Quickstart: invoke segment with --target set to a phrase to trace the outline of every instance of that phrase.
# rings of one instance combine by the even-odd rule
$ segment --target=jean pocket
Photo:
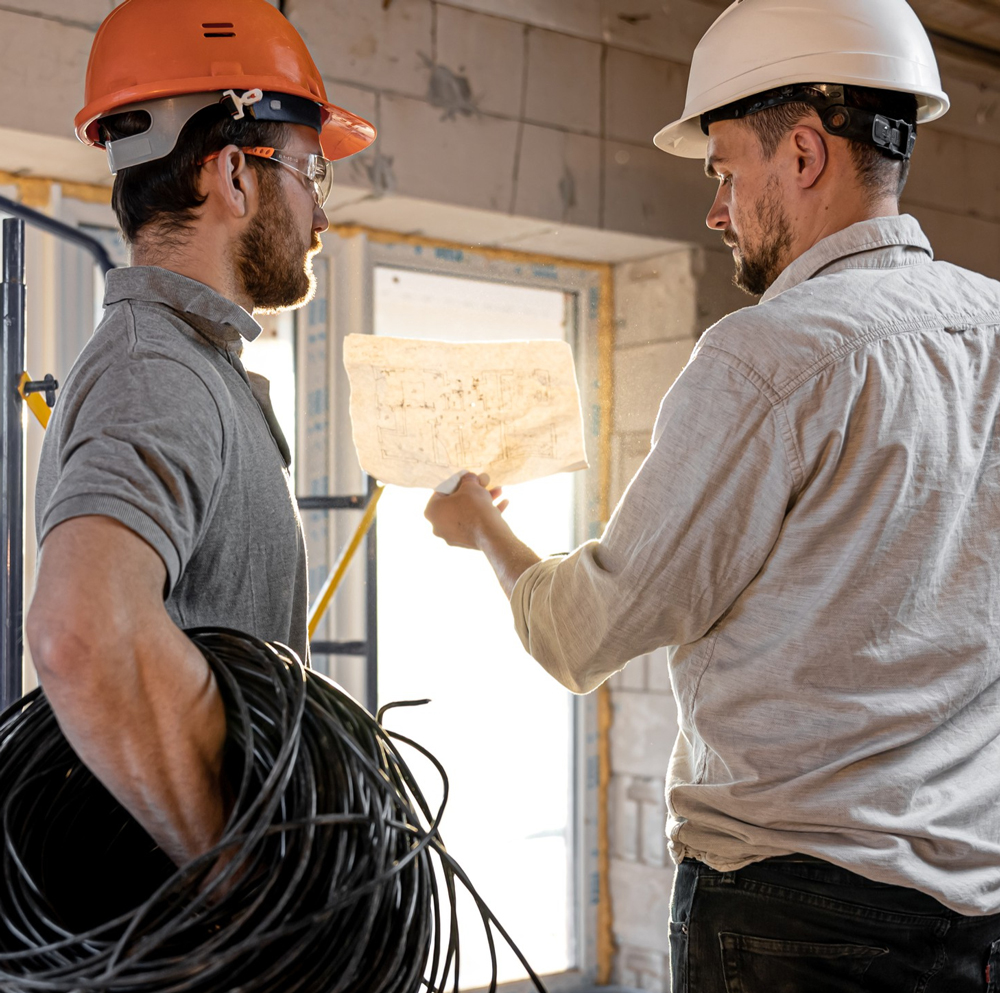
[[[986,971],[987,988],[985,993],[1000,993],[1000,940],[992,943]]]
[[[822,943],[768,939],[722,931],[720,939],[727,993],[774,993],[779,990],[789,993],[858,993],[857,981],[863,977],[874,959],[888,952],[887,948],[844,943]]]

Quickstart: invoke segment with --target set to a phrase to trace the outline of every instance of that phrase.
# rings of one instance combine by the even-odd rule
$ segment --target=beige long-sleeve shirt
[[[674,859],[692,857],[725,871],[777,854],[808,853],[885,882],[917,888],[963,914],[1000,912],[1000,436],[1000,283],[933,259],[929,244],[912,216],[865,221],[825,239],[789,266],[757,305],[729,316],[704,334],[688,366],[663,399],[649,455],[617,507],[605,534],[564,557],[543,560],[520,577],[510,603],[525,648],[557,679],[575,692],[589,692],[632,658],[667,644],[680,729],[667,778],[668,834]]]

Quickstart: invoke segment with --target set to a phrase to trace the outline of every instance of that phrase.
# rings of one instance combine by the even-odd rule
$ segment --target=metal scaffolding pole
[[[104,274],[115,267],[107,251],[101,243],[91,236],[70,225],[52,218],[41,212],[0,195],[0,212],[22,219],[36,228],[75,245],[88,252]]]
[[[25,226],[22,218],[3,219],[2,232],[2,291],[0,367],[4,394],[0,406],[0,517],[0,524],[6,568],[0,570],[0,636],[2,640],[2,658],[0,662],[0,711],[22,697],[23,538],[24,497],[24,445],[23,402],[18,388],[25,365],[25,329],[26,307],[25,278]]]
[[[26,327],[25,246],[25,222],[88,251],[105,275],[114,265],[103,245],[86,233],[5,197],[0,197],[0,212],[14,215],[2,221],[2,310],[0,314],[0,373],[4,392],[0,407],[0,537],[6,567],[0,570],[0,651],[0,712],[22,697],[24,570],[23,528],[25,493],[25,458],[23,402],[19,389],[25,369]],[[49,396],[49,406],[56,383],[42,382],[25,384],[25,389],[44,390]]]

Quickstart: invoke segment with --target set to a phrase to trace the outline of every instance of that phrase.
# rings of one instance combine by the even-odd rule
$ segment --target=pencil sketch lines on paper
[[[553,405],[552,376],[548,369],[536,368],[528,375],[511,368],[481,370],[467,376],[429,368],[371,365],[376,390],[378,441],[383,459],[443,466],[470,466],[521,461],[527,458],[556,458],[558,441],[553,423],[541,428],[525,423],[524,411],[539,412]]]
[[[563,341],[453,343],[350,334],[344,342],[344,361],[351,383],[351,413],[353,434],[361,468],[381,481],[398,485],[435,488],[464,471],[486,472],[496,485],[512,485],[556,472],[571,471],[587,467],[579,399],[571,350]]]

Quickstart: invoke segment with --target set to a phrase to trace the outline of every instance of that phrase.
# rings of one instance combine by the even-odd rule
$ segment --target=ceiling
[[[933,33],[943,37],[1000,53],[1000,0],[909,0],[927,28]]]
[[[936,36],[1000,54],[1000,0],[908,0],[929,31]],[[721,12],[730,5],[731,0],[699,0],[704,4]]]

